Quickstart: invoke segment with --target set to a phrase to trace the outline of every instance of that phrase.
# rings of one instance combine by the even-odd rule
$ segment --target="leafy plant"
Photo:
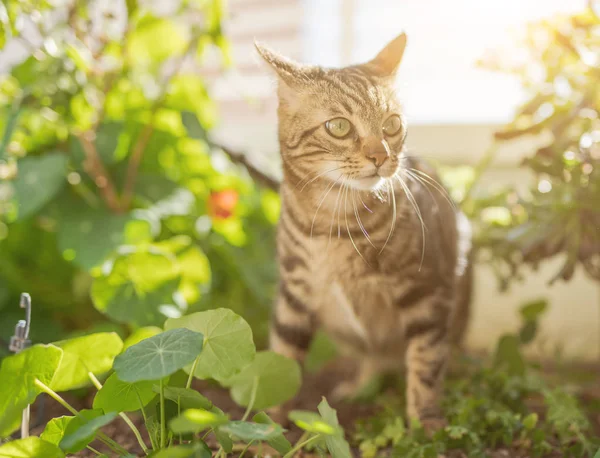
[[[537,325],[546,305],[542,300],[524,304],[520,311],[524,322],[519,333],[503,335],[499,340],[492,364],[487,365],[479,361],[463,361],[460,366],[452,370],[460,377],[451,377],[446,385],[443,407],[449,426],[429,437],[417,426],[410,432],[402,417],[403,404],[399,398],[384,399],[380,401],[385,407],[381,414],[359,423],[355,437],[364,458],[379,456],[382,450],[392,449],[394,456],[417,458],[433,458],[457,449],[471,457],[487,457],[492,449],[500,447],[508,449],[508,453],[524,453],[528,456],[546,456],[552,452],[571,457],[591,457],[600,439],[594,436],[590,423],[575,396],[560,387],[553,387],[544,380],[539,372],[525,361],[522,350],[534,338]]]
[[[220,446],[216,456],[226,456],[240,442],[247,451],[251,444],[267,443],[287,458],[306,445],[324,438],[324,446],[334,457],[347,458],[351,456],[333,410],[324,399],[318,407],[322,416],[311,414],[329,429],[320,431],[313,430],[311,425],[306,426],[309,436],[293,446],[282,436],[285,430],[261,411],[248,421],[251,410],[268,408],[287,401],[295,395],[300,382],[300,371],[296,362],[268,352],[256,353],[248,323],[229,310],[217,309],[191,315],[183,322],[169,321],[166,330],[141,340],[122,351],[123,343],[115,334],[94,334],[81,338],[75,338],[43,346],[37,345],[4,359],[0,371],[2,384],[0,388],[0,435],[6,437],[17,428],[22,409],[33,402],[38,394],[45,393],[65,407],[72,415],[51,419],[40,437],[12,441],[0,446],[0,456],[38,457],[43,455],[60,457],[87,448],[100,454],[91,444],[95,441],[102,442],[115,456],[130,456],[131,452],[103,433],[100,429],[120,417],[133,432],[143,452],[151,456],[213,456],[205,440],[209,434],[214,434]],[[241,397],[241,404],[247,408],[242,420],[233,420],[191,386],[194,374],[219,380],[225,374],[231,374],[221,382],[231,388],[232,392],[251,385],[249,398]],[[57,392],[82,387],[84,373],[88,384],[97,388],[92,410],[76,410]],[[127,414],[140,411],[151,441],[150,447],[144,442],[142,435]],[[185,388],[171,383],[170,378],[187,367]],[[199,373],[194,370],[202,365],[202,360],[214,363],[214,375],[205,367]],[[219,335],[219,323],[233,324],[229,334]],[[90,344],[103,346],[100,352],[90,351]],[[211,345],[220,347],[225,353],[210,351]],[[98,377],[111,372],[103,385]],[[189,328],[207,329],[206,335]],[[244,337],[241,342],[236,337],[240,331]]]
[[[598,237],[600,189],[600,131],[598,85],[600,78],[597,62],[600,51],[597,36],[600,26],[597,1],[592,0],[583,12],[572,15],[560,15],[529,25],[521,47],[526,55],[508,52],[492,53],[483,60],[485,68],[512,73],[520,79],[529,99],[518,110],[510,124],[495,134],[498,143],[533,136],[543,145],[527,155],[521,164],[534,178],[524,190],[506,189],[497,192],[474,185],[467,193],[463,206],[476,222],[477,238],[482,254],[494,269],[503,287],[507,287],[511,280],[521,279],[524,266],[536,267],[544,260],[563,254],[564,261],[561,268],[550,280],[570,280],[578,264],[593,279],[600,280],[600,241]],[[491,149],[476,172],[476,180],[492,161],[495,149]]]
[[[5,309],[24,290],[36,297],[32,334],[40,341],[58,340],[69,331],[89,328],[94,322],[122,335],[144,326],[161,326],[166,319],[209,308],[218,302],[249,318],[260,344],[264,341],[269,301],[275,285],[274,248],[274,225],[278,211],[278,196],[272,191],[258,188],[241,169],[220,159],[218,168],[213,166],[213,157],[223,153],[208,139],[208,131],[216,123],[217,113],[198,70],[213,47],[218,49],[225,66],[230,61],[227,41],[220,28],[225,6],[221,0],[175,2],[169,12],[157,13],[149,2],[122,1],[118,15],[88,2],[68,2],[63,6],[50,2],[9,0],[0,4],[0,48],[13,39],[29,49],[23,60],[0,78],[0,285],[1,336],[8,341],[15,315]],[[42,38],[34,42],[20,31],[25,14]],[[53,322],[55,326],[41,327],[41,322]],[[107,328],[107,320],[118,323]]]

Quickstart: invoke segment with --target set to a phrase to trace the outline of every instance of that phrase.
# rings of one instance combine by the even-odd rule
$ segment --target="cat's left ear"
[[[255,47],[260,55],[276,72],[281,79],[287,84],[291,86],[306,80],[306,75],[309,73],[310,67],[296,62],[275,52],[263,45],[255,41]]]
[[[395,75],[401,63],[407,43],[407,37],[405,33],[402,33],[383,48],[376,57],[367,63],[366,65],[372,68],[376,72],[382,76],[391,76]]]

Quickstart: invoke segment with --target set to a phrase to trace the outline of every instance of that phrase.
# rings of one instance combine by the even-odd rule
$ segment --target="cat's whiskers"
[[[425,249],[425,231],[426,227],[420,210],[418,204],[415,199],[412,193],[404,181],[399,174],[396,174],[395,177],[398,181],[403,189],[408,199],[416,213],[421,223],[422,241],[422,252],[421,259],[419,267],[419,272],[421,269],[424,261]]]
[[[387,186],[391,193],[393,203],[392,206],[392,221],[390,226],[390,230],[387,238],[383,246],[379,252],[380,255],[383,252],[389,241],[394,231],[397,217],[396,201],[393,186],[391,179],[386,180]]]
[[[351,188],[352,203],[356,220],[361,230],[365,236],[366,238],[373,248],[376,248],[372,241],[361,220],[360,215],[357,208],[355,196],[355,190]]]
[[[341,174],[339,178],[326,188],[318,204],[312,221],[310,235],[309,239],[312,243],[312,239],[314,226],[318,212],[330,191],[335,187],[336,183],[340,181],[344,176],[344,174]]]
[[[436,212],[439,208],[439,206],[428,185],[417,176],[413,174],[408,170],[403,171],[410,180],[417,183],[425,188],[430,196],[435,206]]]
[[[334,208],[332,213],[329,234],[329,240],[327,245],[327,249],[328,249],[331,242],[333,223],[334,223],[336,211],[338,211],[338,205],[340,200],[341,192],[343,188],[347,181],[347,179],[343,179],[345,180],[340,184],[338,191],[338,194],[336,198]],[[339,233],[339,212],[338,214],[338,235]]]
[[[320,173],[309,181],[304,184],[300,190],[301,193],[306,187],[307,186],[315,181],[328,173],[333,172],[334,172],[343,168],[345,167],[343,166],[344,165],[327,170],[326,170]],[[296,189],[297,188],[304,179],[303,179],[296,185]]]
[[[373,213],[373,212],[365,203],[362,198],[360,190],[358,192],[358,196],[361,202],[365,209],[371,213]]]
[[[442,184],[426,173],[420,170],[413,168],[409,168],[405,170],[417,178],[416,173],[422,182],[424,181],[429,184],[437,190],[444,198],[449,205],[456,211],[458,210],[456,204],[452,200],[449,194]]]
[[[366,264],[370,266],[370,265],[361,253],[353,239],[349,226],[347,215],[347,203],[348,185],[346,185],[344,197],[344,206],[345,220],[347,232],[349,236],[351,242],[353,246],[356,251]]]

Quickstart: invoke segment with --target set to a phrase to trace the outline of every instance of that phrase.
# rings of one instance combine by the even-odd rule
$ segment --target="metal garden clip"
[[[15,328],[15,335],[10,338],[9,349],[11,352],[18,353],[30,346],[31,342],[29,339],[29,335],[31,319],[31,296],[27,293],[22,293],[20,300],[20,307],[25,309],[25,320],[19,320]],[[28,405],[23,411],[21,427],[21,437],[25,438],[29,436],[30,408]]]

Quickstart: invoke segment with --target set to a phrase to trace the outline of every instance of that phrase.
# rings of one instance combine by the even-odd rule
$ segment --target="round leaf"
[[[120,379],[129,382],[135,382],[145,380],[157,380],[172,374],[195,360],[202,350],[203,334],[186,329],[173,329],[146,339],[129,348],[115,359],[114,369]]]
[[[139,328],[133,332],[130,336],[125,339],[123,349],[124,350],[136,344],[145,339],[161,333],[162,329],[158,327],[154,326],[148,326],[146,327]]]
[[[27,405],[32,403],[41,391],[35,383],[36,378],[46,385],[50,385],[55,372],[58,368],[63,355],[63,350],[52,345],[36,345],[17,354],[4,358],[0,367],[0,437],[5,437],[11,434],[19,426],[22,411]]]
[[[59,445],[64,451],[72,453],[76,452],[82,449],[94,439],[96,433],[99,429],[113,421],[117,415],[116,411],[103,415],[97,417],[80,423],[75,421],[70,422],[64,436]]]
[[[40,436],[40,438],[50,443],[54,444],[58,446],[65,434],[67,428],[69,424],[75,417],[73,416],[63,416],[51,419],[46,425],[45,429]]]
[[[161,253],[147,252],[134,252],[121,255],[114,262],[107,273],[95,279],[92,285],[91,295],[96,308],[117,321],[141,326],[156,325],[162,325],[166,317],[180,316],[186,305],[176,302],[174,298],[180,282],[179,270],[174,258]]]
[[[64,458],[65,456],[61,449],[54,444],[45,441],[37,437],[28,437],[28,438],[17,440],[1,445],[0,446],[0,458]]]
[[[319,414],[308,411],[291,411],[288,418],[300,428],[306,431],[316,434],[333,435],[339,432],[336,428],[326,422]]]
[[[152,458],[212,458],[212,451],[202,440],[201,442],[191,445],[181,445],[161,450],[149,456]]]
[[[166,386],[168,387],[164,387],[164,396],[168,399],[178,403],[181,409],[201,409],[210,410],[213,406],[212,402],[198,392],[192,389]],[[155,393],[159,392],[158,387],[154,386],[154,391]]]
[[[93,404],[93,409],[101,409],[105,412],[129,412],[136,411],[147,405],[156,395],[153,389],[154,381],[141,381],[133,383],[121,381],[114,372],[105,382],[101,390],[99,390],[94,399]]]
[[[282,455],[282,456],[289,452],[292,448],[291,444],[282,433],[271,438],[267,441],[269,445]],[[265,424],[269,425],[276,424],[267,414],[263,412],[259,412],[253,417],[253,421],[257,423]]]
[[[220,426],[229,422],[228,417],[220,414],[203,409],[188,409],[180,415],[172,420],[169,424],[172,431],[177,434],[196,433],[208,428],[212,428]]]
[[[220,428],[221,430],[229,433],[237,437],[243,441],[248,442],[255,440],[269,440],[281,435],[283,431],[282,427],[276,424],[264,424],[241,421],[232,421]]]
[[[91,383],[89,372],[97,376],[107,373],[112,367],[114,359],[122,350],[123,343],[120,337],[115,333],[97,333],[86,336],[55,342],[56,346],[63,349],[63,357],[50,387],[56,391],[65,391],[83,387]]]
[[[184,327],[204,334],[204,346],[195,371],[195,376],[202,379],[212,378],[221,381],[228,379],[237,373],[254,359],[256,352],[251,329],[247,322],[241,317],[230,310],[221,308],[192,314],[179,318],[166,320],[165,329],[170,329]],[[192,368],[186,368],[187,373]]]
[[[301,371],[297,362],[271,351],[258,352],[253,362],[239,373],[224,383],[231,388],[231,395],[235,402],[243,406],[248,406],[250,401],[255,380],[258,380],[254,409],[263,409],[284,403],[295,396],[301,384]]]
[[[16,179],[13,183],[18,214],[18,219],[22,219],[34,214],[46,204],[54,198],[65,184],[66,168],[68,159],[65,155],[56,153],[38,156],[25,157],[18,162],[18,175]]]

